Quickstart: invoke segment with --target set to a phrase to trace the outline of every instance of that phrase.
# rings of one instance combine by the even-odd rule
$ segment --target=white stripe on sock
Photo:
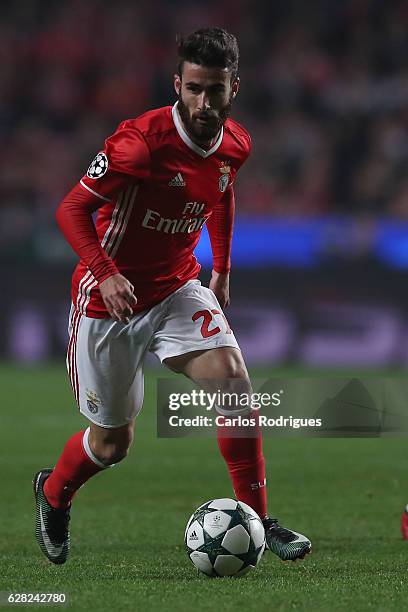
[[[90,450],[89,439],[90,427],[88,427],[85,431],[83,437],[83,447],[86,453],[91,460],[99,467],[103,469],[105,469],[108,467],[113,467],[113,465],[111,466],[107,466],[100,461],[93,453],[91,449]]]

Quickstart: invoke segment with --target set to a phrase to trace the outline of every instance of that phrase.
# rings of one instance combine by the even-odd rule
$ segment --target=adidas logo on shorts
[[[169,186],[178,187],[184,187],[186,184],[180,172],[179,171],[176,176],[171,179],[168,184]]]

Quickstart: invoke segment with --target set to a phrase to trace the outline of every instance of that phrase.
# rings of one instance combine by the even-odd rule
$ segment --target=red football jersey
[[[105,258],[94,265],[81,259],[73,275],[72,292],[73,303],[79,311],[91,317],[109,317],[97,284],[118,270],[135,286],[134,292],[138,300],[135,312],[148,308],[159,302],[186,282],[197,277],[200,267],[193,253],[204,225],[211,218],[208,225],[214,256],[214,269],[220,272],[229,270],[230,240],[227,235],[232,233],[233,201],[232,185],[237,171],[249,155],[251,146],[249,133],[231,118],[226,121],[216,142],[207,152],[193,142],[185,131],[179,116],[176,103],[173,107],[165,107],[145,113],[137,118],[122,122],[116,132],[106,140],[104,149],[96,157],[79,184],[84,196],[89,199],[89,209],[97,209],[96,232]],[[63,214],[59,223],[65,232]]]

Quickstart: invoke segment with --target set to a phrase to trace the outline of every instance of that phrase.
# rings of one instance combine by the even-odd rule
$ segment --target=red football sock
[[[44,492],[50,504],[55,508],[67,508],[76,492],[85,482],[97,473],[104,469],[103,463],[98,464],[94,462],[98,460],[94,456],[92,460],[84,448],[84,436],[87,444],[87,439],[89,434],[89,430],[77,432],[67,442],[60,457],[52,473],[47,479],[44,485]],[[88,452],[91,452],[88,445]]]
[[[218,445],[222,455],[225,459],[232,482],[236,499],[244,502],[253,508],[262,519],[267,516],[266,479],[265,470],[265,462],[262,449],[262,436],[260,428],[256,430],[257,435],[253,437],[236,437],[243,434],[244,430],[234,427],[218,426]],[[232,430],[236,435],[228,437],[228,432]]]

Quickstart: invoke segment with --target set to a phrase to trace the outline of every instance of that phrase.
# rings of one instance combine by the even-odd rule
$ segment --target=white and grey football
[[[250,506],[243,502],[227,498],[222,498],[209,501],[202,505],[193,513],[188,522],[185,532],[185,542],[190,560],[200,572],[212,577],[221,577],[228,576],[241,577],[257,566],[265,549],[265,532],[261,519]]]

